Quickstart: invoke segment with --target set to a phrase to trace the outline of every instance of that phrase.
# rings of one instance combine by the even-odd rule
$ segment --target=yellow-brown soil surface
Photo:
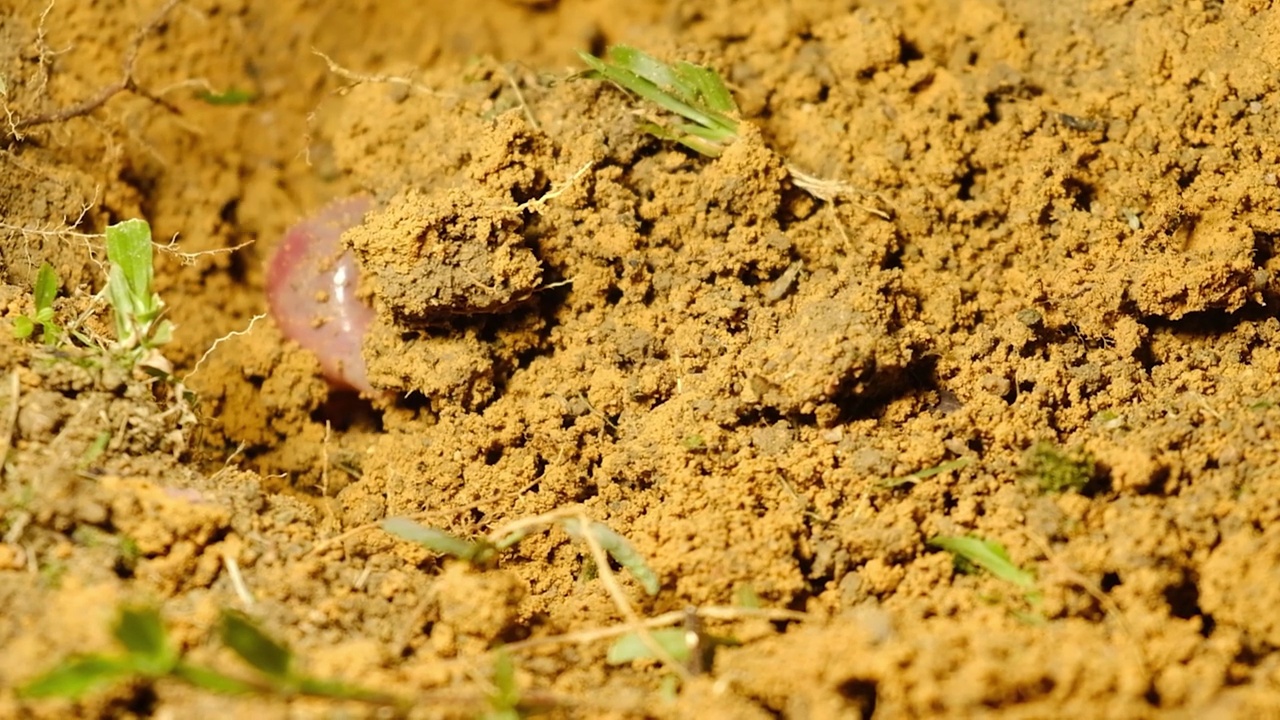
[[[119,219],[148,218],[159,242],[156,288],[171,310],[173,381],[156,380],[88,349],[0,337],[0,717],[479,717],[494,709],[492,679],[505,645],[523,695],[555,718],[1280,717],[1280,186],[1280,10],[1262,0],[644,1],[1,0],[0,26],[0,306],[7,318],[30,312],[35,270],[47,259],[60,273],[59,319],[109,338],[102,230]],[[113,684],[78,701],[22,699],[14,689],[73,654],[111,651],[110,625],[122,605],[152,604],[191,660],[241,673],[214,633],[219,611],[240,610],[293,649],[303,670],[404,698],[397,708],[263,693],[226,697],[167,679]],[[282,337],[264,311],[264,263],[286,228],[330,199],[367,191],[379,208],[346,235],[379,316],[363,347],[377,398],[331,397],[313,357]],[[615,87],[583,77],[576,53],[617,43],[715,68],[732,88],[744,121],[741,137],[713,159],[646,135],[642,107]],[[572,507],[630,540],[661,582],[651,597],[619,566],[610,573],[558,525],[537,529],[487,567],[470,567],[389,535],[377,523],[398,515],[466,537]],[[611,629],[626,631],[625,607],[644,618],[687,609],[711,636],[734,639],[702,667],[607,662]],[[963,572],[930,539],[964,534],[995,541],[1036,580],[1032,592],[985,572]],[[1097,461],[1085,488],[1054,493],[1037,483],[1033,447]],[[835,196],[819,197],[796,184],[805,175],[842,184]],[[248,103],[209,102],[230,89],[251,94]]]

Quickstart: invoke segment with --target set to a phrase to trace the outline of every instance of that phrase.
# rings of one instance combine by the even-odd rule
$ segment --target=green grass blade
[[[661,139],[674,141],[708,156],[718,156],[728,144],[737,139],[739,130],[738,109],[727,86],[714,70],[686,62],[671,65],[637,49],[623,45],[610,47],[605,58],[598,58],[582,51],[578,54],[591,70],[589,76],[607,80],[646,101],[688,122],[672,123],[662,118],[641,125],[645,130]]]
[[[220,629],[220,638],[236,655],[257,670],[277,681],[292,682],[293,655],[287,647],[268,636],[245,617],[235,612],[224,611]]]
[[[653,123],[642,123],[640,126],[642,130],[660,139],[675,142],[708,157],[719,157],[724,149],[723,144],[706,140],[695,135],[679,133],[669,128]]]
[[[608,64],[586,52],[579,52],[581,59],[601,76],[648,101],[653,103],[664,109],[704,126],[713,127],[721,124],[722,122],[665,92],[653,83],[633,73]]]
[[[500,648],[495,655],[492,675],[494,689],[490,695],[489,700],[491,710],[501,713],[509,711],[514,713],[520,707],[521,695],[517,681],[515,664],[509,653]]]
[[[729,90],[717,73],[707,68],[686,62],[679,62],[676,67],[676,71],[688,86],[694,88],[696,96],[711,109],[720,113],[729,114],[736,114],[738,109]]]
[[[490,543],[463,539],[438,529],[427,527],[405,517],[393,517],[385,520],[380,524],[383,530],[402,539],[419,544],[436,553],[456,558],[477,564],[485,564],[493,559],[496,549]]]
[[[77,699],[95,690],[134,675],[135,669],[129,658],[92,655],[71,659],[36,678],[19,689],[19,696],[31,698],[60,697],[70,699]]]
[[[714,113],[737,113],[737,107],[727,87],[717,73],[707,68],[684,61],[671,66],[640,50],[624,45],[610,47],[609,59],[616,65],[641,77],[685,104],[714,112],[708,114],[716,118],[718,122],[733,123],[728,117],[716,117]]]
[[[692,88],[683,85],[682,79],[667,64],[644,52],[626,45],[616,45],[609,48],[608,52],[609,60],[619,68],[629,71],[653,84],[659,89],[673,94],[686,102],[694,100]]]
[[[733,139],[736,135],[719,128],[706,128],[699,126],[686,123],[675,123],[673,127],[678,133],[682,133],[704,139],[710,142],[723,146]]]
[[[1017,566],[1012,560],[1003,545],[995,541],[972,536],[939,536],[929,541],[929,545],[939,548],[967,561],[1001,579],[1011,583],[1027,591],[1035,591],[1035,575]]]
[[[594,522],[588,523],[586,529],[577,519],[571,518],[563,521],[563,527],[572,536],[580,538],[584,532],[590,533],[605,551],[637,580],[646,593],[652,596],[657,594],[660,588],[660,581],[631,543],[602,523]]]
[[[902,477],[884,480],[877,484],[881,487],[893,488],[916,483],[921,480],[926,479],[947,472],[964,468],[973,462],[973,457],[965,456],[914,472]]]

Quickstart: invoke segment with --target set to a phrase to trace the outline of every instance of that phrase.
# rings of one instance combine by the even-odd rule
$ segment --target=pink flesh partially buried
[[[363,339],[373,318],[373,310],[356,295],[358,284],[358,266],[351,252],[342,246],[340,239],[344,231],[359,224],[374,204],[368,196],[356,196],[333,202],[290,228],[269,261],[266,277],[266,288],[269,310],[283,334],[318,356],[325,377],[334,388],[372,392],[361,351]]]

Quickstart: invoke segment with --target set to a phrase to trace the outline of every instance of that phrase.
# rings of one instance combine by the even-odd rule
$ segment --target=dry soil
[[[281,0],[2,0],[0,14],[0,306],[7,317],[30,312],[35,269],[48,260],[62,279],[57,317],[103,343],[113,332],[102,300],[105,225],[131,216],[149,219],[159,240],[157,286],[175,324],[172,379],[159,381],[79,342],[49,347],[0,332],[0,717],[478,717],[495,709],[493,677],[505,645],[524,701],[557,718],[1280,717],[1280,257],[1280,10],[1262,0],[952,0],[612,2],[601,0]],[[175,642],[194,660],[241,673],[213,634],[220,611],[238,609],[293,648],[305,672],[397,695],[399,707],[259,694],[226,697],[169,680],[119,682],[77,701],[20,699],[14,689],[75,653],[107,652],[117,609],[140,602],[160,608]],[[264,318],[263,263],[287,227],[329,201],[358,191],[373,194],[379,208],[346,236],[379,316],[363,347],[378,396],[357,399],[330,394],[314,360]],[[741,138],[713,160],[644,133],[645,109],[618,89],[583,77],[576,53],[619,43],[716,68],[730,85],[744,120]],[[473,567],[386,534],[377,523],[398,515],[469,538],[574,508],[629,540],[661,583],[652,597],[621,567],[605,568],[557,523],[537,527],[488,567]],[[608,662],[607,651],[629,616],[672,616],[705,645],[731,638],[703,663]],[[929,540],[965,534],[998,543],[1035,581],[1030,589],[956,561]],[[1074,489],[1043,487],[1066,456],[1086,473]],[[837,192],[814,196],[796,178],[838,182]]]

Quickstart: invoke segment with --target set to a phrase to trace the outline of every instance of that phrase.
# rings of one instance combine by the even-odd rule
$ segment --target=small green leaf
[[[639,634],[633,632],[620,636],[609,648],[606,658],[607,663],[615,665],[624,664],[641,659],[656,659],[653,652],[645,643]],[[686,630],[677,628],[664,628],[651,631],[650,635],[658,645],[672,658],[680,662],[687,662],[691,656],[691,651]]]
[[[962,457],[950,461],[944,462],[934,466],[917,471],[902,477],[884,480],[878,483],[881,487],[894,488],[915,483],[921,480],[937,475],[966,467],[973,462],[973,457]]]
[[[231,611],[223,611],[220,629],[221,640],[243,660],[251,666],[273,679],[287,681],[292,680],[292,669],[293,657],[291,651],[285,646],[269,637],[242,615]]]
[[[609,48],[607,52],[609,62],[617,68],[628,71],[665,91],[669,92],[677,88],[680,82],[678,77],[669,66],[656,58],[638,49],[624,45],[616,45]]]
[[[35,324],[31,318],[22,315],[12,318],[13,328],[13,336],[17,339],[28,339],[34,332]]]
[[[1005,547],[998,542],[973,536],[941,536],[931,539],[928,544],[943,550],[1029,592],[1035,591],[1035,578],[1034,574],[1017,566],[1011,559]]]
[[[119,561],[125,568],[131,571],[136,568],[138,562],[142,557],[142,552],[136,540],[127,536],[121,536],[118,541]]]
[[[495,551],[501,551],[512,547],[529,535],[529,529],[521,529],[510,533],[496,541],[493,544]]]
[[[157,610],[150,608],[125,607],[121,609],[120,614],[112,630],[113,636],[126,648],[133,659],[138,670],[147,675],[163,675],[170,671],[176,661],[176,652],[170,647],[160,614]]]
[[[136,299],[141,299],[144,304],[151,294],[153,275],[152,257],[153,253],[151,228],[145,220],[135,218],[109,226],[106,231],[106,243],[109,263],[121,270],[123,283],[131,296]]]
[[[28,683],[18,691],[21,696],[33,698],[56,697],[77,699],[97,689],[131,676],[136,672],[130,659],[97,655],[90,655],[70,659]]]
[[[453,557],[479,565],[488,564],[496,554],[496,549],[488,542],[463,539],[441,530],[424,526],[412,520],[402,517],[392,517],[384,520],[381,524],[383,530],[402,539],[419,544],[428,549],[440,554]]]
[[[81,469],[86,469],[101,456],[108,446],[111,436],[110,431],[104,430],[99,432],[95,439],[85,451],[81,457],[78,467]]]
[[[704,451],[708,448],[705,439],[700,435],[695,434],[687,436],[682,440],[682,444],[685,449],[690,452],[695,452]]]
[[[168,320],[161,320],[151,327],[148,341],[150,345],[155,346],[163,345],[168,343],[172,340],[173,332],[173,324]]]
[[[918,471],[912,474],[917,479],[925,479],[943,473],[948,472],[966,467],[973,462],[973,457],[961,457],[935,466]]]
[[[609,555],[631,574],[649,595],[656,595],[660,588],[660,581],[631,543],[602,523],[592,521],[586,529]],[[570,518],[562,521],[563,528],[573,537],[580,538],[583,532],[582,524],[576,519]]]
[[[718,74],[707,68],[686,62],[680,62],[676,67],[677,72],[682,76],[689,85],[695,88],[696,94],[708,107],[719,112],[729,114],[737,114],[738,110],[730,92]]]
[[[497,711],[514,711],[518,709],[521,698],[519,687],[517,683],[515,665],[510,655],[499,648],[494,657],[493,676],[494,691],[489,698],[491,709]]]
[[[55,270],[48,262],[43,262],[38,271],[33,295],[37,313],[46,308],[52,311],[52,305],[58,290],[59,280]]]

